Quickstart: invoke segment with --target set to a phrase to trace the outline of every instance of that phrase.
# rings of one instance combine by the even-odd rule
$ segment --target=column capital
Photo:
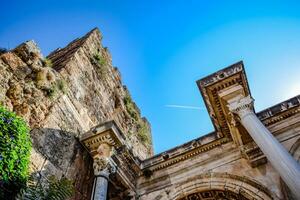
[[[96,156],[93,158],[93,162],[94,176],[104,175],[107,179],[110,173],[114,173],[116,170],[116,166],[115,168],[114,162],[113,164],[109,158],[102,157],[100,156]]]
[[[111,161],[111,157],[113,153],[113,147],[110,145],[106,143],[101,143],[97,149],[97,153],[94,157],[93,155],[93,165],[94,173],[97,177],[97,175],[102,175],[107,177],[110,173],[114,173],[115,171],[115,166],[113,162]]]
[[[236,114],[241,118],[242,118],[246,115],[250,113],[254,113],[253,110],[254,99],[250,96],[242,97],[244,96],[239,96],[235,98],[228,101],[228,107],[231,112]]]
[[[112,161],[111,156],[113,155],[114,149],[119,149],[123,144],[124,146],[126,138],[120,130],[114,121],[107,121],[93,128],[89,131],[80,136],[80,140],[83,145],[88,151],[93,159],[93,163],[94,173],[97,176],[102,175],[108,177],[109,174],[115,172],[116,164]]]

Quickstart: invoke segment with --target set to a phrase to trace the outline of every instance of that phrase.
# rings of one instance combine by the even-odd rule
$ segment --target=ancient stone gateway
[[[32,129],[33,148],[31,158],[31,170],[43,178],[52,175],[59,177],[64,176],[74,181],[76,192],[73,199],[112,200],[205,200],[226,199],[269,200],[300,199],[300,167],[298,163],[300,156],[300,95],[296,96],[258,112],[255,111],[254,98],[251,94],[245,71],[243,62],[238,62],[197,81],[197,85],[205,103],[214,128],[212,132],[156,155],[154,156],[151,141],[150,126],[146,119],[142,117],[138,108],[132,100],[126,87],[122,85],[121,76],[118,70],[112,66],[110,53],[101,44],[102,35],[97,28],[83,37],[75,40],[64,48],[56,50],[46,57],[52,61],[53,67],[47,66],[35,43],[27,42],[8,52],[0,55],[0,80],[3,87],[0,91],[5,106],[23,116],[29,123]],[[69,87],[68,91],[59,93],[53,98],[49,98],[53,81],[65,80]],[[38,80],[37,75],[53,78]]]
[[[257,113],[254,112],[253,98],[251,97],[242,61],[202,79],[197,82],[216,131],[143,161],[142,166],[145,173],[151,171],[151,177],[140,177],[138,184],[140,199],[176,199],[180,200],[187,199],[299,199],[300,180],[299,153],[300,119],[299,96]]]
[[[300,137],[292,146],[289,152],[291,153],[291,156],[292,154],[294,158],[298,163],[300,160]]]
[[[103,158],[114,162],[113,166],[124,170],[123,174],[130,172],[135,183],[130,190],[131,198],[146,200],[170,200],[216,200],[220,199],[237,200],[250,200],[287,199],[300,198],[300,167],[297,162],[299,155],[299,141],[300,123],[299,113],[300,98],[296,97],[258,114],[254,112],[254,101],[250,94],[242,61],[239,62],[197,82],[203,96],[216,131],[160,154],[144,160],[136,160],[127,148],[126,138],[112,121],[110,126],[101,125],[82,135],[81,140],[94,158],[94,167],[99,155],[95,150],[104,143],[110,144],[116,150],[121,148],[123,153]],[[107,182],[97,185],[99,171],[95,170],[96,175],[94,187],[95,194],[101,193],[106,197],[107,189]],[[102,172],[107,174],[105,179],[110,179],[104,167]],[[126,163],[126,167],[116,163]],[[126,175],[120,179],[127,180]],[[133,182],[127,182],[128,187]],[[92,198],[96,200],[106,198]],[[287,152],[290,147],[292,152]]]

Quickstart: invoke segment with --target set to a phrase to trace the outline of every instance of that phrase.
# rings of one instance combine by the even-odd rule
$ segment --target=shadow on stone
[[[31,136],[33,145],[33,149],[36,151],[35,155],[31,159],[31,160],[36,178],[40,180],[38,181],[42,184],[46,182],[47,177],[54,176],[59,179],[62,177],[65,177],[70,180],[74,182],[75,193],[76,199],[88,199],[90,195],[93,181],[92,159],[76,137],[75,138],[75,133],[65,131],[57,129],[43,128],[36,128],[31,130]]]

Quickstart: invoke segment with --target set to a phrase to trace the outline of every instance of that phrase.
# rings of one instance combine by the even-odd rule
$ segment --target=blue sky
[[[44,55],[59,47],[63,47],[72,40],[83,35],[94,27],[99,27],[104,36],[103,43],[109,48],[113,58],[113,64],[120,69],[124,81],[141,110],[151,123],[155,153],[160,152],[213,131],[212,125],[197,87],[195,81],[220,69],[241,60],[244,62],[252,95],[256,100],[255,105],[257,111],[261,110],[300,93],[300,11],[300,3],[296,1],[202,1],[116,1],[112,0],[108,1],[97,0],[49,1],[2,1],[0,9],[0,47],[12,48],[25,40],[34,39],[39,45]],[[200,109],[173,107],[167,105],[192,106]]]

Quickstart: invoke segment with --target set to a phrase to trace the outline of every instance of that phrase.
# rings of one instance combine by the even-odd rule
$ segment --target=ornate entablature
[[[120,148],[124,143],[125,145],[125,138],[124,136],[117,126],[114,121],[110,121],[99,125],[93,128],[89,131],[84,134],[80,137],[80,141],[81,141],[93,157],[97,152],[97,150],[100,144],[105,143],[109,144],[110,145],[116,149]]]
[[[230,139],[232,139],[230,131],[228,124],[229,111],[227,107],[227,103],[221,98],[219,94],[226,89],[229,89],[237,86],[241,87],[239,92],[243,95],[246,96],[250,95],[250,91],[248,85],[243,63],[242,61],[234,64],[226,68],[204,78],[197,81],[197,84],[199,88],[207,108],[211,119],[216,130],[218,137],[227,137]]]
[[[196,82],[202,94],[210,116],[216,130],[213,132],[162,153],[148,159],[142,161],[142,169],[148,169],[152,171],[156,171],[183,161],[222,145],[233,140],[231,132],[234,132],[230,128],[236,126],[242,136],[243,142],[240,148],[242,157],[250,161],[248,162],[253,168],[266,162],[266,159],[264,155],[243,127],[238,123],[234,125],[232,123],[232,117],[224,100],[219,97],[227,92],[234,89],[238,89],[237,92],[244,96],[250,96],[250,91],[242,62],[239,62],[230,66]],[[257,113],[262,122],[267,126],[300,112],[300,95],[295,97]]]
[[[295,114],[300,112],[300,95],[299,95],[285,101],[275,105],[271,107],[261,111],[257,113],[258,118],[267,126],[269,126],[277,122],[287,118]]]
[[[208,151],[212,149],[228,142],[229,140],[226,138],[220,138],[218,139],[214,136],[216,135],[213,131],[213,133],[204,136],[184,144],[180,146],[178,146],[172,149],[145,160],[142,163],[142,169],[149,169],[153,172],[166,168],[170,166],[178,163]]]

